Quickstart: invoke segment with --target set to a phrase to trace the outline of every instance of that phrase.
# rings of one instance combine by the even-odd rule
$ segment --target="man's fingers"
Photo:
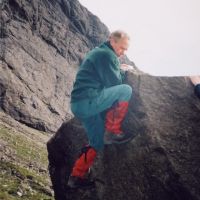
[[[121,64],[121,69],[125,70],[129,70],[133,69],[133,66],[125,64]]]

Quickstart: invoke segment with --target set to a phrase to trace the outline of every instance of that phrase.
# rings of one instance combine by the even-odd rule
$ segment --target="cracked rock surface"
[[[78,154],[81,147],[88,143],[83,128],[77,119],[73,119],[63,124],[54,136],[48,141],[49,169],[56,197],[57,200],[112,200],[170,200],[200,200],[200,126],[200,101],[194,94],[193,87],[187,77],[156,77],[128,72],[127,82],[133,89],[133,95],[130,103],[129,112],[124,123],[124,129],[135,134],[134,140],[127,144],[117,146],[113,145],[106,146],[103,152],[99,156],[93,168],[93,176],[103,180],[104,184],[96,183],[96,190],[86,191],[79,190],[74,192],[67,188],[66,183],[74,162]]]
[[[109,33],[107,28],[97,17],[92,14],[77,1],[58,0],[36,0],[32,1],[11,0],[2,2],[1,7],[0,61],[0,109],[11,116],[15,119],[34,128],[45,131],[56,131],[62,122],[70,118],[71,114],[69,108],[70,94],[77,68],[84,55],[92,48],[99,44],[107,38]]]

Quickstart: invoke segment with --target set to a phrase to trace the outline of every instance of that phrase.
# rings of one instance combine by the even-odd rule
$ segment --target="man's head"
[[[129,38],[128,34],[123,31],[119,30],[112,32],[109,38],[110,43],[115,52],[118,57],[122,56],[128,48],[129,46],[129,42],[130,38]]]

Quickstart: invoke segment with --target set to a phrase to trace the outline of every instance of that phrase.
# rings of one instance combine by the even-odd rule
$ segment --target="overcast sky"
[[[118,29],[122,29],[129,33],[131,40],[131,44],[127,54],[132,61],[142,70],[153,75],[173,76],[186,75],[200,75],[200,0],[125,0],[121,1],[113,0],[80,0],[79,2],[90,10],[94,14],[98,16],[102,22],[106,24],[110,31]]]

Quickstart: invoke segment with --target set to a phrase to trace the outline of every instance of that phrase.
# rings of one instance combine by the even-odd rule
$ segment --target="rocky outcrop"
[[[124,124],[124,129],[135,134],[135,138],[131,143],[118,146],[111,145],[105,147],[104,151],[99,156],[93,169],[93,176],[102,180],[104,184],[97,182],[96,189],[84,191],[80,190],[72,191],[66,186],[67,178],[70,174],[71,168],[78,154],[80,149],[87,141],[84,130],[79,122],[75,118],[63,124],[54,136],[48,141],[49,164],[49,168],[55,194],[56,200],[114,200],[162,200],[200,200],[200,136],[200,101],[194,94],[193,87],[187,78],[181,77],[156,77],[128,72],[127,83],[132,86],[134,92],[131,101],[127,118]]]
[[[0,40],[0,60],[0,109],[11,116],[15,119],[32,127],[45,131],[56,131],[63,121],[68,120],[71,116],[69,106],[70,94],[77,68],[84,55],[91,49],[107,39],[109,32],[106,26],[94,15],[85,8],[76,0],[36,0],[32,1],[24,0],[11,0],[7,1],[2,0],[0,4],[1,29]]]

